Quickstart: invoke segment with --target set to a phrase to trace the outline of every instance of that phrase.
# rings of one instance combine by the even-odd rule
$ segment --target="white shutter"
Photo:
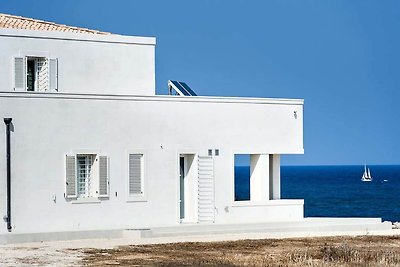
[[[215,207],[214,200],[214,186],[213,163],[213,157],[209,156],[199,156],[198,159],[198,223],[205,222],[214,222],[214,218],[215,216],[214,212]]]
[[[38,58],[36,62],[37,62],[37,67],[36,65],[37,71],[37,91],[42,92],[48,91],[49,89],[49,63],[47,59],[48,58]]]
[[[18,57],[14,58],[14,90],[17,91],[25,91],[26,89],[26,58],[24,57]]]
[[[66,159],[66,184],[65,197],[68,198],[76,198],[77,196],[77,188],[76,179],[77,175],[76,170],[76,160],[75,156],[68,156],[67,154]]]
[[[108,160],[107,156],[99,156],[99,197],[108,197],[109,193],[109,188],[108,169]]]
[[[50,91],[58,91],[58,59],[49,59],[49,85]]]
[[[139,195],[143,193],[142,189],[143,171],[143,155],[141,154],[129,154],[129,195]]]

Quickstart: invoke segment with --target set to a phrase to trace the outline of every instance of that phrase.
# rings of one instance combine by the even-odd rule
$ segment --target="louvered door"
[[[198,159],[198,223],[204,223],[208,222],[210,223],[214,222],[215,213],[214,194],[214,187],[213,160],[213,156],[199,156]]]

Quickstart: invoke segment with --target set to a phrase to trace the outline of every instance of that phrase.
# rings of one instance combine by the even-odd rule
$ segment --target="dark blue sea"
[[[400,221],[400,165],[373,165],[369,166],[373,180],[372,182],[362,182],[361,177],[364,170],[364,166],[281,166],[281,199],[305,199],[304,211],[305,217],[380,217],[384,220],[395,221]],[[239,166],[235,168],[235,198],[238,200],[249,199],[249,167]]]

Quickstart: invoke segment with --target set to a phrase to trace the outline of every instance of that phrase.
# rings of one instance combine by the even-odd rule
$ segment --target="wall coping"
[[[281,206],[300,205],[304,205],[304,199],[277,199],[277,200],[257,201],[237,201],[233,202],[232,207],[248,207],[267,206]]]
[[[30,92],[4,91],[0,91],[0,98],[25,98],[56,99],[71,99],[80,100],[78,99],[86,100],[109,100],[132,101],[150,101],[173,102],[195,102],[218,103],[232,103],[255,104],[268,104],[291,105],[304,105],[304,99],[265,98],[239,97],[202,96],[180,96],[158,95],[141,96],[137,95],[124,95],[102,94],[86,94],[68,93],[56,92],[52,93],[48,92],[45,93],[41,92]]]

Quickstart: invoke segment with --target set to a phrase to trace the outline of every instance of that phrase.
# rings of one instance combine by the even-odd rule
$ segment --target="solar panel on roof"
[[[173,94],[172,88],[174,90],[176,95],[185,96],[197,96],[197,95],[186,83],[178,81],[174,81],[170,80],[168,81],[169,93],[170,95],[174,95]]]
[[[179,82],[186,90],[189,94],[193,96],[197,96],[197,95],[187,84],[183,82]]]
[[[188,91],[187,93],[187,90],[177,81],[171,81],[174,86],[177,87],[174,89],[178,89],[178,93],[180,92],[182,94],[186,96],[189,96],[190,95]]]

